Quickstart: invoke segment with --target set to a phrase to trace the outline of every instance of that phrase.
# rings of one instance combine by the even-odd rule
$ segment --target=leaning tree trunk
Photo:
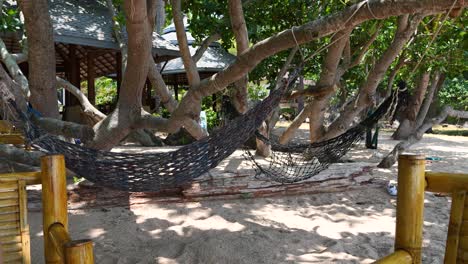
[[[417,128],[424,124],[423,123],[426,117],[429,110],[431,104],[432,104],[434,96],[436,90],[438,90],[439,82],[441,74],[439,71],[436,71],[433,76],[433,78],[430,86],[424,99],[422,106],[421,106],[416,119],[415,128]]]
[[[421,77],[420,81],[419,81],[417,86],[410,99],[403,115],[404,117],[400,122],[400,124],[398,128],[392,136],[393,139],[400,140],[408,138],[411,133],[416,129],[416,122],[417,116],[422,104],[429,82],[430,76],[430,72],[424,72]]]
[[[422,125],[405,140],[397,144],[391,152],[379,163],[378,168],[390,168],[397,160],[399,155],[410,147],[414,144],[421,140],[425,132],[431,128],[435,125],[439,124],[443,121],[449,116],[459,118],[468,118],[468,111],[461,111],[455,110],[448,106],[446,106],[438,116],[427,122]]]
[[[356,99],[345,107],[338,118],[332,123],[323,139],[329,139],[337,136],[348,130],[353,121],[360,113],[371,105],[372,105],[375,99],[373,97],[379,84],[382,80],[387,70],[391,64],[396,58],[405,45],[412,36],[423,17],[423,15],[415,15],[410,21],[408,15],[406,15],[399,17],[397,31],[394,40],[376,63],[372,69],[363,85],[360,87],[358,95]]]
[[[103,120],[94,126],[95,134],[94,141],[88,146],[97,149],[104,149],[108,150],[120,142],[123,138],[129,134],[135,124],[141,116],[142,110],[142,93],[147,77],[151,47],[151,41],[149,31],[149,23],[147,23],[147,9],[145,1],[125,1],[124,6],[125,13],[127,20],[128,44],[128,58],[120,93],[119,99],[115,110]]]
[[[31,92],[30,102],[37,110],[47,117],[59,118],[59,113],[57,99],[56,84],[55,80],[56,72],[55,49],[53,37],[53,30],[49,12],[48,4],[48,0],[21,0],[19,3],[25,18],[25,25],[29,48],[28,53],[29,77],[29,88]]]

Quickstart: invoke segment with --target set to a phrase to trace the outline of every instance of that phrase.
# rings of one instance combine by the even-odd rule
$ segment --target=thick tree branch
[[[423,17],[424,16],[419,14],[414,16],[409,23],[398,22],[400,26],[406,25],[406,28],[402,29],[398,28],[393,41],[387,49],[382,55],[373,67],[364,83],[360,86],[357,98],[351,103],[347,105],[343,111],[341,111],[340,115],[330,126],[327,132],[324,136],[324,139],[332,138],[346,131],[351,124],[354,118],[374,102],[375,98],[374,97],[377,87],[385,75],[388,68],[396,58],[415,31]],[[399,17],[399,21],[405,20],[407,16]]]
[[[25,97],[25,98],[29,98],[30,94],[29,87],[29,82],[20,69],[16,61],[15,57],[12,56],[8,51],[2,39],[0,37],[0,51],[1,61],[5,64],[6,68],[12,77],[15,82],[18,83]]]
[[[17,148],[13,146],[4,144],[0,144],[0,157],[2,157],[15,162],[26,164],[32,166],[40,166],[40,157],[44,155],[43,154],[39,152],[33,151],[27,151],[23,149]]]
[[[126,72],[125,71],[127,65],[128,55],[128,47],[126,41],[123,39],[121,30],[122,26],[118,23],[117,19],[113,19],[117,17],[115,10],[112,0],[106,0],[107,7],[110,14],[112,18],[114,38],[115,38],[119,46],[122,55],[121,57],[122,61],[121,62],[122,72]]]
[[[200,77],[195,63],[191,56],[188,44],[185,28],[183,21],[183,15],[181,9],[181,4],[180,0],[171,0],[173,17],[178,43],[179,48],[184,66],[186,72],[189,85],[193,88],[199,87],[200,81]]]
[[[211,43],[218,41],[221,37],[222,36],[218,33],[216,33],[204,39],[195,53],[192,57],[192,60],[196,63],[200,60],[204,53],[208,48]]]
[[[380,20],[380,22],[377,26],[376,31],[364,45],[363,45],[358,54],[352,62],[348,65],[347,66],[348,69],[352,68],[360,64],[363,58],[369,49],[376,39],[382,26],[383,26],[383,24]]]
[[[34,122],[47,132],[52,134],[64,136],[68,138],[80,138],[83,142],[87,142],[93,139],[94,135],[94,131],[91,127],[71,122],[64,121],[51,118],[42,117],[38,118],[34,118]]]
[[[436,91],[439,84],[439,81],[441,74],[439,71],[436,71],[433,76],[431,84],[424,98],[424,101],[417,115],[415,126],[416,128],[420,127],[423,123],[425,119],[428,112],[430,106],[433,100],[435,92]]]
[[[350,6],[342,11],[332,15],[312,21],[294,29],[294,33],[298,44],[302,44],[344,29],[348,27],[352,28],[361,23],[374,18],[374,16],[380,19],[407,14],[414,14],[423,12],[438,13],[448,10],[454,2],[450,0],[443,0],[435,2],[431,0],[412,1],[400,0],[388,0],[382,1],[380,0],[366,1],[372,7],[372,13],[366,8],[362,8],[363,4],[361,3]],[[259,42],[240,55],[237,60],[226,69],[201,82],[200,88],[189,90],[190,96],[185,96],[181,104],[185,107],[178,107],[171,119],[183,119],[193,114],[190,106],[198,104],[202,97],[210,95],[225,88],[228,85],[239,79],[251,70],[264,59],[283,50],[296,46],[296,43],[292,35],[292,30],[286,30],[271,37]],[[456,8],[468,5],[468,1],[455,3]],[[169,130],[178,130],[176,125]]]
[[[239,56],[249,48],[249,42],[248,33],[243,11],[242,4],[242,0],[228,0],[229,11],[229,15],[231,23],[232,30],[234,34],[236,42],[237,55]],[[234,83],[234,88],[232,92],[231,100],[234,106],[239,113],[243,113],[247,111],[248,106],[248,94],[247,90],[248,80],[247,74],[244,74],[241,78]]]
[[[409,136],[408,139],[401,142],[397,144],[391,152],[379,163],[378,167],[383,168],[390,168],[397,161],[399,154],[400,154],[422,139],[424,133],[435,125],[439,124],[443,121],[449,116],[457,118],[468,118],[468,111],[464,111],[454,110],[451,106],[446,106],[439,115],[425,123]]]
[[[66,80],[63,79],[59,77],[56,77],[57,85],[58,86],[65,88],[65,89],[76,97],[80,103],[84,113],[88,116],[96,123],[100,121],[106,117],[106,115],[101,112],[92,105],[89,101],[87,97],[83,94],[81,90],[76,87]]]
[[[309,116],[310,138],[311,141],[315,141],[324,134],[323,121],[324,117],[323,113],[325,112],[329,100],[336,89],[337,73],[338,66],[343,55],[343,52],[349,40],[352,29],[350,28],[339,32],[332,37],[331,41],[332,45],[328,49],[327,54],[322,65],[320,76],[317,85],[308,88],[296,93],[296,97],[306,95],[315,95],[314,100],[309,100],[297,119],[295,119],[285,132],[280,136],[280,142],[284,144],[289,141],[300,126],[305,118]]]

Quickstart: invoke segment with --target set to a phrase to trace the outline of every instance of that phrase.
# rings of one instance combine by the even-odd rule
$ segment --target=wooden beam
[[[115,56],[116,62],[116,69],[117,87],[117,100],[119,97],[121,84],[122,82],[122,57],[120,52],[116,52],[116,58]]]
[[[87,80],[88,98],[91,104],[95,105],[96,94],[95,91],[95,53],[91,51],[88,51],[87,56]]]

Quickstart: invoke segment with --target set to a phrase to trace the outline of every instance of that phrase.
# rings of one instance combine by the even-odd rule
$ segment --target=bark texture
[[[228,3],[232,30],[234,34],[236,42],[236,46],[237,54],[239,55],[246,51],[249,47],[249,41],[247,28],[243,12],[241,0],[229,0]],[[234,83],[234,88],[232,91],[232,102],[236,109],[240,113],[245,113],[248,109],[248,91],[247,93],[248,78],[247,73]]]
[[[399,18],[398,28],[393,41],[389,47],[378,60],[370,72],[365,82],[360,86],[359,93],[356,99],[346,106],[339,116],[330,126],[323,139],[327,139],[335,137],[346,131],[352,124],[354,120],[362,111],[366,109],[374,103],[376,90],[379,84],[382,80],[387,70],[391,64],[396,58],[405,45],[412,36],[423,17],[423,15],[415,15],[409,22],[408,15],[400,16]]]
[[[403,115],[403,119],[400,120],[400,124],[398,128],[393,135],[392,134],[393,139],[400,140],[408,138],[412,132],[416,129],[416,122],[417,116],[421,106],[429,83],[430,77],[430,72],[424,72],[421,76],[417,86],[409,100],[408,104]]]
[[[30,102],[41,114],[47,117],[58,118],[59,114],[55,81],[56,71],[55,49],[53,37],[53,32],[47,0],[22,0],[18,2],[25,18],[25,25],[29,48],[28,54],[29,76],[29,88],[31,92]]]
[[[439,124],[443,121],[449,116],[459,118],[468,118],[468,111],[463,111],[455,110],[447,105],[442,111],[439,115],[423,124],[415,131],[405,140],[397,144],[391,152],[379,163],[378,167],[383,168],[390,168],[397,160],[399,155],[409,148],[414,144],[421,140],[425,132],[431,128],[435,125]]]

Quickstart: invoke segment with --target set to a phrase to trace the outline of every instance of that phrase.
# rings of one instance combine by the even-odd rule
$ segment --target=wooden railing
[[[66,171],[64,159],[63,155],[50,155],[41,158],[41,172],[35,172],[16,173],[6,174],[0,174],[0,184],[8,184],[8,181],[20,181],[29,184],[42,184],[42,199],[43,221],[44,245],[45,263],[51,263],[84,264],[90,264],[94,263],[93,248],[92,240],[71,240],[68,230],[67,196],[66,183]],[[26,212],[20,213],[20,221],[24,223],[27,216]],[[26,198],[25,194],[19,197]]]
[[[465,200],[468,189],[468,174],[460,174],[433,172],[425,171],[425,155],[400,155],[398,166],[398,190],[395,241],[395,252],[375,262],[380,264],[387,263],[421,263],[421,257],[423,226],[424,197],[425,191],[440,193],[447,193],[452,195],[452,204],[451,213],[447,238],[446,251],[444,263],[458,263],[460,260],[458,248],[468,249],[468,239],[459,239],[463,234],[468,232],[468,227],[463,227],[464,222],[468,222],[468,211]]]

